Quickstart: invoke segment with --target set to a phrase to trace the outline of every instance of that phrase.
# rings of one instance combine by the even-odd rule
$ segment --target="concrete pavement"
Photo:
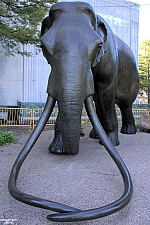
[[[88,137],[91,128],[86,128],[85,135],[80,142],[80,149],[79,154],[75,156],[59,155],[53,155],[48,152],[48,147],[53,135],[53,130],[44,131],[25,161],[20,172],[18,180],[18,188],[26,193],[58,202],[82,209],[87,209],[99,207],[110,203],[120,197],[123,192],[123,184],[122,179],[116,166],[103,146],[99,145],[98,140],[93,140]],[[0,219],[0,225],[8,221],[18,225],[52,225],[56,224],[67,225],[150,225],[150,138],[150,134],[139,132],[135,135],[127,135],[119,134],[120,144],[116,148],[123,159],[129,170],[133,181],[134,188],[134,192],[132,200],[124,209],[112,215],[100,219],[80,222],[66,223],[51,222],[46,219],[46,216],[54,212],[29,206],[18,201],[12,198],[9,193],[7,188],[10,171],[15,160],[27,139],[30,134],[26,134],[16,137],[17,143],[6,146],[0,147],[0,168],[1,172],[0,179]]]

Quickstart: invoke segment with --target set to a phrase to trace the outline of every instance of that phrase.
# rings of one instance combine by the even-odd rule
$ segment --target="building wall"
[[[35,50],[33,46],[24,46],[32,51],[33,57],[25,57],[20,56],[12,57],[6,57],[1,46],[0,47],[0,58],[1,56],[0,65],[0,106],[5,105],[17,105],[17,101],[28,102],[45,102],[47,94],[46,95],[47,83],[48,77],[50,73],[50,67],[41,53],[37,55]],[[139,6],[135,5],[135,3],[129,2],[125,0],[85,0],[93,6],[95,12],[99,13],[105,19],[112,29],[114,33],[127,43],[132,50],[135,56],[136,60],[138,59],[138,29],[139,25],[138,21],[139,17]],[[72,1],[74,0],[67,0]]]
[[[46,92],[48,79],[50,72],[50,65],[48,65],[46,60],[43,56],[43,55],[41,51],[37,56],[35,49],[32,47],[34,46],[27,46],[28,49],[26,50],[32,51],[32,57],[24,57],[23,63],[24,61],[23,70],[23,75],[22,79],[24,82],[23,81],[22,92],[22,96],[21,101],[26,102],[45,102],[46,100],[47,94]]]
[[[22,56],[10,57],[8,57],[4,56],[4,52],[0,43],[0,106],[11,105],[16,105],[17,101],[20,100],[21,95],[22,81],[23,63],[23,61]]]
[[[3,50],[1,44],[0,47],[0,59],[1,57],[0,64],[0,106],[16,106],[18,101],[27,102],[44,102],[46,101],[47,93],[46,93],[48,77],[50,73],[50,67],[47,63],[47,62],[41,53],[37,55],[35,50],[33,46],[27,46],[28,50],[33,52],[32,53],[32,57],[28,57],[19,55],[14,57],[12,56],[6,57]]]
[[[137,62],[138,58],[138,42],[139,22],[139,5],[136,4],[132,2],[124,0],[106,0],[97,1],[97,4],[93,5],[96,12],[100,13],[100,14],[106,21],[110,26],[115,34],[123,40],[132,50],[136,59]]]

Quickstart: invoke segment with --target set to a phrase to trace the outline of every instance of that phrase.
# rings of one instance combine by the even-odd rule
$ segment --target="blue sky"
[[[128,0],[139,4],[140,4],[140,16],[139,20],[140,24],[139,31],[139,44],[141,44],[141,41],[145,39],[149,39],[150,41],[150,0]]]

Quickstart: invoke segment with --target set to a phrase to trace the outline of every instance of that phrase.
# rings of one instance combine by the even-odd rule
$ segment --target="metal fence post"
[[[31,113],[30,122],[30,131],[33,131],[34,127],[34,109],[31,109]]]

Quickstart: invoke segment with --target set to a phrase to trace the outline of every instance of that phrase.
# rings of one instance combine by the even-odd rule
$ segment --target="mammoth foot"
[[[113,145],[114,146],[118,146],[120,143],[118,137],[119,136],[114,134],[116,133],[111,132],[109,133],[107,133],[107,135],[109,139]],[[102,145],[103,145],[102,141],[100,139],[99,143]]]
[[[124,134],[135,134],[136,132],[136,128],[134,123],[132,124],[122,124],[121,131],[120,132]]]
[[[89,137],[95,139],[99,139],[99,137],[94,129],[92,129],[90,133]]]
[[[55,154],[67,154],[63,145],[62,136],[59,134],[55,135],[55,136],[52,142],[49,147],[49,152]]]
[[[106,132],[109,139],[114,146],[116,146],[120,144],[118,137],[118,133],[114,132]],[[99,138],[95,130],[93,128],[92,131],[91,131],[89,136],[91,137],[89,138],[99,139]],[[102,141],[100,139],[99,143],[102,145],[103,145]]]
[[[118,137],[118,130],[117,132],[113,131],[111,132],[106,132],[109,139],[113,145],[114,146],[118,146],[120,143]]]

